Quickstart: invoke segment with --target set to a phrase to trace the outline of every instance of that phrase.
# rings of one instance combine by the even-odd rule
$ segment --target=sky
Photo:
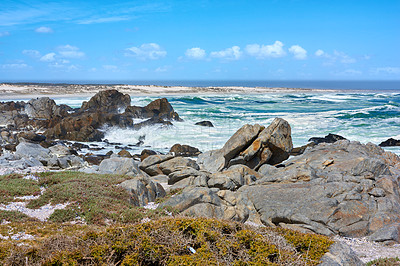
[[[311,0],[253,0],[132,1],[86,0],[54,1],[40,0],[32,1],[0,0],[0,81],[57,81],[80,80],[380,80],[400,80],[400,0]]]

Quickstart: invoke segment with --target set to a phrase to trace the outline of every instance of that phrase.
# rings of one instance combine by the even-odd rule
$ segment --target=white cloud
[[[49,65],[50,69],[51,68],[63,70],[68,72],[71,71],[79,70],[79,66],[75,65],[66,65],[59,62],[54,62],[50,64]]]
[[[377,74],[383,73],[386,74],[400,74],[400,67],[378,67],[380,68],[376,68],[374,72]]]
[[[255,57],[259,59],[268,58],[275,58],[282,57],[286,55],[286,53],[283,48],[284,44],[283,43],[279,41],[275,41],[275,43],[271,45],[265,45],[253,44],[247,45],[245,49],[247,53],[248,54]]]
[[[103,65],[103,67],[102,65],[103,69],[110,71],[114,71],[118,70],[118,67],[114,65]]]
[[[320,57],[324,55],[325,53],[323,50],[319,49],[315,52],[316,57],[317,56]]]
[[[339,61],[340,63],[347,64],[351,64],[356,62],[356,59],[353,58],[346,54],[346,53],[335,50],[334,50],[333,54],[331,54],[327,53],[320,49],[315,52],[315,54],[318,58],[319,57],[327,59],[327,61],[323,64],[328,65],[332,65],[336,62]]]
[[[198,47],[194,47],[194,48],[187,49],[185,53],[185,56],[190,59],[194,59],[198,60],[203,59],[205,58],[206,54],[205,50],[202,49]]]
[[[40,52],[36,50],[24,50],[21,52],[25,55],[32,57],[37,58],[41,56]]]
[[[126,16],[115,16],[117,17],[113,17],[95,18],[83,20],[78,21],[77,24],[93,24],[106,23],[113,22],[126,21],[132,19]]]
[[[68,58],[81,58],[85,56],[85,53],[81,51],[79,51],[79,48],[74,46],[69,45],[65,45],[63,46],[59,46],[58,48],[58,52],[61,57]]]
[[[40,33],[52,33],[53,31],[50,27],[46,27],[42,26],[43,27],[40,27],[36,29],[35,28],[35,32]]]
[[[341,62],[341,63],[348,64],[354,63],[357,61],[353,58],[352,58],[343,52],[337,51],[335,49],[334,54],[335,58]]]
[[[166,72],[172,67],[168,66],[161,66],[163,67],[159,67],[155,69],[155,73],[156,72],[162,73],[160,72]]]
[[[334,73],[334,75],[341,76],[358,76],[362,74],[362,71],[357,70],[353,69],[347,69],[341,72]]]
[[[166,56],[167,52],[158,45],[159,44],[153,43],[145,43],[147,44],[143,44],[139,47],[135,47],[127,48],[126,51],[125,56],[129,56],[136,57],[143,60],[149,59],[154,60],[162,58]]]
[[[45,55],[40,58],[40,61],[47,62],[51,62],[55,60],[55,58],[56,54],[54,53],[49,53]]]
[[[51,64],[49,64],[49,67],[54,68],[65,68],[65,65],[63,64],[58,63],[60,62],[55,62]]]
[[[305,49],[298,45],[294,45],[289,48],[289,52],[293,54],[295,59],[302,60],[306,59],[307,57],[307,51]]]
[[[11,34],[7,31],[3,31],[5,32],[0,32],[0,37],[8,36]]]
[[[230,48],[228,48],[226,49],[221,51],[211,52],[211,57],[222,58],[228,60],[238,60],[242,55],[242,53],[239,46],[234,46]]]
[[[0,65],[1,68],[4,69],[23,69],[28,67],[28,65],[24,63],[14,63],[12,64],[4,64]]]

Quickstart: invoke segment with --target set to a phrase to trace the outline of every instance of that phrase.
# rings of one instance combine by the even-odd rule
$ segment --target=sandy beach
[[[29,96],[53,96],[53,97],[65,95],[86,96],[91,96],[102,90],[115,89],[123,93],[129,94],[133,96],[154,95],[182,95],[205,94],[229,94],[233,93],[242,94],[260,94],[269,93],[302,92],[322,92],[337,91],[335,90],[325,90],[319,89],[297,88],[269,87],[240,87],[236,86],[224,87],[197,87],[175,86],[140,85],[114,85],[92,84],[86,84],[82,85],[78,84],[22,84],[2,83],[0,86],[0,99],[17,98],[25,98]]]

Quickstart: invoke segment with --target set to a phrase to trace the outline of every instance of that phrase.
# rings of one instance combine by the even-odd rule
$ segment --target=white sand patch
[[[66,208],[69,204],[70,203],[58,204],[55,205],[47,204],[37,209],[30,209],[26,207],[27,202],[12,202],[6,205],[4,204],[0,204],[0,210],[13,211],[17,211],[25,214],[31,217],[39,219],[41,221],[46,221],[54,211],[58,209],[62,209]]]
[[[16,196],[15,195],[14,200],[29,200],[27,201],[37,199],[43,194],[46,189],[43,187],[39,188],[41,189],[40,194],[35,196],[34,195],[24,196]]]
[[[143,206],[145,209],[149,209],[154,210],[159,206],[159,204],[154,202],[149,202],[147,205]]]
[[[24,169],[22,169],[14,167],[0,167],[0,175],[15,174],[24,174],[31,173],[44,172],[48,172],[48,170],[46,167],[40,166],[35,166],[33,167],[28,167]]]
[[[366,238],[349,238],[345,237],[335,236],[334,240],[338,242],[343,242],[350,246],[362,262],[366,263],[373,260],[380,258],[385,258],[400,257],[400,244],[395,244],[391,246],[386,246],[381,243],[368,241]]]

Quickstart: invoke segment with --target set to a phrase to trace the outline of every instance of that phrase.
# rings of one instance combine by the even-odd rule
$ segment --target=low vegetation
[[[393,258],[380,258],[367,263],[366,266],[391,266],[400,265],[400,259],[397,257]]]
[[[0,211],[0,264],[5,265],[317,265],[322,256],[326,253],[333,241],[327,237],[313,234],[305,234],[281,228],[261,228],[251,227],[240,223],[201,218],[193,218],[178,216],[170,210],[150,210],[129,205],[129,194],[117,185],[131,177],[123,176],[87,174],[78,172],[51,172],[38,174],[38,181],[25,179],[20,175],[0,176],[2,193],[0,199],[2,203],[14,202],[16,196],[41,195],[28,202],[27,207],[38,208],[47,204],[70,203],[65,209],[56,210],[45,223],[15,211]],[[181,192],[173,190],[169,196]],[[45,188],[44,193],[40,195],[41,188]]]
[[[326,253],[333,241],[326,237],[312,234],[305,234],[283,230],[277,230],[270,228],[253,228],[239,223],[210,219],[182,217],[178,218],[164,218],[148,222],[125,225],[102,226],[88,225],[79,227],[71,225],[60,227],[58,233],[39,238],[34,241],[25,241],[24,246],[14,241],[0,241],[0,260],[3,264],[16,265],[28,263],[28,265],[316,265],[321,257]],[[44,226],[43,231],[50,230]]]

